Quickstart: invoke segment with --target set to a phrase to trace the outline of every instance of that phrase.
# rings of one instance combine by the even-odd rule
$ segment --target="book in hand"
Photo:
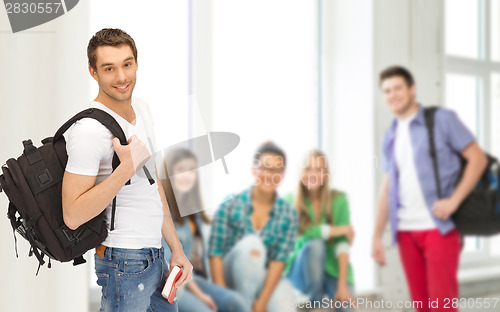
[[[162,291],[162,296],[167,299],[169,303],[173,304],[177,288],[174,283],[179,279],[182,274],[182,271],[180,266],[177,265],[171,269],[167,277],[165,285]]]

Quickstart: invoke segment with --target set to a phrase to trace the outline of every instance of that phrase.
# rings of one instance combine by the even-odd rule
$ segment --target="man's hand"
[[[433,206],[432,213],[438,218],[444,220],[448,219],[458,208],[459,207],[459,203],[452,198],[454,197],[449,197],[451,198],[443,199],[439,200],[434,203],[434,208]]]
[[[252,312],[266,312],[267,310],[267,302],[266,302],[260,298],[258,298],[255,302],[252,307]]]
[[[372,256],[373,258],[379,265],[384,266],[386,265],[385,252],[384,247],[382,243],[381,239],[375,239],[373,242]]]
[[[122,145],[117,137],[113,138],[113,146],[117,155],[120,160],[121,165],[125,166],[128,170],[131,178],[136,172],[136,171],[143,167],[150,157],[151,156],[147,148],[143,142],[135,135],[132,135],[128,141],[128,145]]]
[[[192,277],[192,273],[193,267],[186,256],[185,255],[181,248],[179,251],[172,251],[172,254],[170,260],[170,268],[172,268],[177,265],[179,265],[182,269],[182,274],[174,286],[179,287],[191,281]]]
[[[355,299],[346,286],[342,286],[337,289],[337,291],[334,296],[334,301],[346,302],[350,303],[350,301],[356,302],[355,301]],[[355,305],[353,306],[356,308],[357,308]]]
[[[149,152],[143,143],[134,135],[129,140],[129,145],[122,146],[118,138],[113,138],[113,146],[120,160],[120,164],[112,174],[99,184],[95,186],[96,176],[90,176],[75,174],[65,171],[62,184],[62,197],[63,219],[68,228],[75,229],[101,213],[113,199],[123,186],[135,173],[140,167],[141,169],[150,157]]]

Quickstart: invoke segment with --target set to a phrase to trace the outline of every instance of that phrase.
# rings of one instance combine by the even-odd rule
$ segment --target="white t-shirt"
[[[399,176],[399,199],[401,206],[398,210],[398,230],[424,230],[436,228],[435,224],[428,209],[422,192],[415,165],[409,128],[411,121],[415,118],[416,114],[414,116],[403,120],[398,120],[396,132],[395,149],[395,155]]]
[[[151,186],[142,168],[131,179],[131,184],[123,186],[116,196],[116,208],[114,224],[114,230],[110,231],[103,245],[110,247],[137,249],[150,247],[161,248],[161,227],[163,220],[163,213],[161,199],[158,192],[158,181]],[[70,127],[64,134],[68,158],[66,170],[71,173],[83,175],[96,176],[96,186],[112,173],[112,161],[114,150],[112,142],[113,136],[111,132],[98,121],[90,118],[83,118]],[[135,125],[131,124],[116,113],[101,103],[92,100],[89,106],[101,109],[113,116],[123,129],[127,140],[134,134],[147,146],[151,156],[146,165],[152,177],[156,180],[154,156],[155,150],[154,128],[152,115],[147,103],[133,96],[132,104],[136,117]],[[111,219],[111,202],[106,209],[106,216],[107,226],[109,232]]]

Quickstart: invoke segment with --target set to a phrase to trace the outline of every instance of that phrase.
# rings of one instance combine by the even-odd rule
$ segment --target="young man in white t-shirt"
[[[67,145],[68,160],[62,184],[63,215],[66,226],[75,229],[105,210],[109,234],[103,244],[96,249],[95,264],[98,285],[102,287],[101,311],[177,311],[177,303],[171,304],[160,295],[167,272],[161,241],[162,235],[171,250],[170,267],[177,265],[182,267],[183,273],[176,285],[180,286],[190,281],[192,274],[192,265],[184,254],[173,224],[163,189],[160,183],[151,184],[144,174],[143,165],[159,181],[154,169],[154,160],[150,157],[154,152],[153,117],[146,102],[131,96],[136,83],[137,59],[137,50],[133,39],[121,29],[102,29],[91,38],[88,46],[89,72],[99,85],[99,93],[90,106],[104,110],[113,116],[121,126],[129,143],[123,147],[107,128],[94,119],[84,118],[75,123],[65,134]],[[111,215],[111,203],[116,195],[116,208],[114,229],[110,231]],[[120,164],[113,172],[111,163],[115,150],[120,160]],[[129,179],[131,184],[125,185]]]

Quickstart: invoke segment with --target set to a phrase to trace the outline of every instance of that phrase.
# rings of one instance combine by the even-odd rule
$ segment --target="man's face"
[[[138,68],[138,65],[133,55],[132,49],[128,45],[124,44],[116,47],[110,46],[99,46],[96,50],[96,72],[93,68],[89,67],[90,72],[99,85],[101,91],[110,98],[117,101],[124,101],[130,99],[136,82],[136,72]]]
[[[402,114],[410,107],[414,100],[416,89],[415,85],[409,87],[406,82],[404,78],[400,76],[395,76],[386,79],[382,81],[381,88],[383,93],[384,99],[391,110],[394,114]]]

